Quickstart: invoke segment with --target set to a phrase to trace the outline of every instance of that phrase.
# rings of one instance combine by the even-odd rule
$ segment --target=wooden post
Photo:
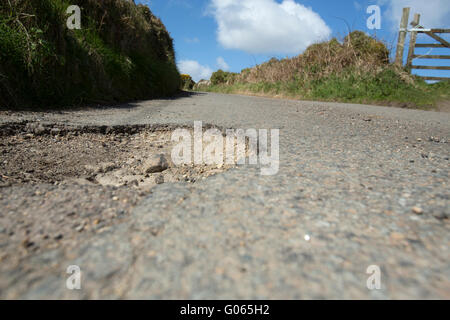
[[[417,39],[417,32],[411,32],[410,39],[408,56],[407,63],[407,68],[409,68],[412,66],[413,56],[414,58],[415,47]],[[414,19],[411,23],[411,25],[415,28],[419,25],[420,21],[420,14],[416,14],[414,15]]]
[[[407,33],[408,21],[409,19],[410,9],[408,6],[407,8],[403,8],[403,13],[401,22],[400,26],[399,37],[397,46],[396,59],[395,63],[400,66],[404,65],[403,64],[403,58],[405,41]]]

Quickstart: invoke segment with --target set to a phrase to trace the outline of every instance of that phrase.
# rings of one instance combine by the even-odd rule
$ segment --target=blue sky
[[[347,34],[348,29],[364,31],[381,39],[390,47],[395,47],[400,16],[403,6],[412,6],[411,16],[416,12],[422,13],[422,23],[424,27],[442,27],[450,28],[450,0],[294,0],[141,0],[135,2],[149,5],[153,13],[162,19],[174,40],[178,65],[181,72],[191,74],[196,81],[209,77],[212,72],[220,68],[231,71],[237,72],[268,60],[272,57],[281,58],[300,54],[309,44],[334,37],[341,39]],[[381,30],[371,30],[367,29],[367,19],[371,16],[366,11],[370,5],[378,5],[381,10]],[[450,77],[449,71],[438,71],[432,73]],[[435,49],[429,54],[450,54],[439,49]],[[433,61],[419,60],[420,65],[433,65]],[[422,35],[420,42],[435,42]],[[440,65],[450,65],[449,61],[441,60]],[[422,53],[427,53],[428,49],[423,49]]]

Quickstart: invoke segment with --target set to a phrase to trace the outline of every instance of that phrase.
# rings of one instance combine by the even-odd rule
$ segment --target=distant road
[[[38,119],[43,122],[85,125],[172,124],[191,125],[196,120],[226,128],[280,129],[280,172],[274,176],[260,176],[257,167],[241,167],[194,183],[162,184],[136,206],[130,216],[103,233],[81,236],[68,245],[30,256],[13,267],[0,267],[0,297],[43,298],[233,299],[308,299],[315,298],[350,299],[354,298],[375,299],[450,299],[450,185],[450,113],[444,113],[360,105],[282,100],[243,96],[199,93],[175,99],[148,101],[112,108],[65,111],[58,114],[28,113],[0,113],[0,123]],[[78,263],[83,271],[83,288],[78,292],[65,289],[66,267]],[[381,268],[381,290],[370,290],[365,286],[369,276],[366,271],[371,264]]]

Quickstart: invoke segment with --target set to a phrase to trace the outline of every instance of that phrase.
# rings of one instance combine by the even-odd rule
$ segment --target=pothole
[[[174,128],[168,127],[131,126],[127,127],[94,127],[72,128],[61,126],[44,126],[34,123],[3,130],[3,134],[0,144],[0,186],[36,183],[67,184],[93,184],[118,187],[125,186],[147,191],[159,184],[178,181],[194,182],[207,177],[227,170],[231,166],[204,165],[188,166],[175,166],[171,159],[171,151],[175,143],[170,140]]]
[[[180,181],[192,183],[227,170],[230,166],[197,165],[193,166],[175,166],[171,160],[171,152],[175,142],[171,141],[172,132],[179,127],[171,126],[123,126],[109,127],[87,126],[45,125],[37,123],[18,123],[0,126],[0,248],[0,261],[3,268],[14,267],[19,260],[31,254],[76,243],[90,234],[101,233],[128,218],[133,208],[144,197],[151,193],[151,189],[159,184]]]

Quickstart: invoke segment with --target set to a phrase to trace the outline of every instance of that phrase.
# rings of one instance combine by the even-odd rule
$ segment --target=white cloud
[[[292,54],[299,53],[312,43],[329,38],[331,30],[318,14],[312,10],[292,0],[283,0],[280,4],[274,0],[211,0],[211,11],[218,25],[217,37],[220,44],[227,49],[236,49],[255,54]]]
[[[211,76],[213,70],[207,66],[204,66],[193,60],[182,60],[178,62],[178,67],[181,73],[184,74],[188,74],[192,77],[194,81],[198,82],[199,80],[204,79],[208,80]]]
[[[410,22],[415,13],[421,13],[421,25],[427,28],[434,28],[438,27],[445,28],[450,20],[450,9],[449,0],[378,0],[380,5],[387,5],[387,10],[385,13],[385,17],[387,18],[393,29],[398,30],[402,13],[402,9],[405,7],[411,7],[411,13]]]
[[[226,71],[228,71],[230,67],[229,66],[226,62],[223,57],[218,57],[216,61],[218,67],[223,70]]]

